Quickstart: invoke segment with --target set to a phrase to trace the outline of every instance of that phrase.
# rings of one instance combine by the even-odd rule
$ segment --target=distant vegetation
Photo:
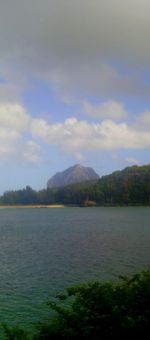
[[[148,340],[150,332],[150,271],[146,271],[135,275],[131,278],[125,277],[120,278],[120,281],[116,283],[108,282],[95,282],[68,288],[65,293],[57,295],[56,301],[49,301],[49,307],[56,313],[50,317],[49,322],[45,323],[40,323],[37,327],[33,336],[28,337],[27,332],[15,327],[14,329],[4,325],[5,334],[4,338],[8,340],[25,340],[29,339],[36,340],[74,340],[80,339],[85,340],[112,340],[139,339]]]
[[[13,205],[21,204],[25,205],[30,204],[43,204],[41,205],[56,204],[74,205],[85,206],[93,206],[98,205],[102,206],[131,205],[150,205],[150,165],[143,166],[134,166],[125,168],[123,171],[118,171],[103,177],[96,181],[88,181],[59,188],[45,189],[37,192],[28,186],[24,189],[16,191],[6,191],[0,199],[0,204]]]

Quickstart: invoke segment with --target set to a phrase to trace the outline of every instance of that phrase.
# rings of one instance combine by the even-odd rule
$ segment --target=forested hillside
[[[42,190],[37,192],[28,186],[24,189],[16,191],[8,191],[3,194],[0,199],[0,204],[12,204],[10,205],[19,204],[44,204],[42,205],[51,204],[59,204],[87,206],[104,205],[150,205],[150,165],[146,165],[144,166],[136,166],[128,167],[121,171],[118,171],[106,176],[102,177],[97,181],[89,181],[81,183],[71,185],[60,188],[51,188]]]

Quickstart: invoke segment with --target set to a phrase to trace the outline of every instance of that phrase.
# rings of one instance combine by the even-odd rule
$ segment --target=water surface
[[[150,208],[75,208],[53,209],[6,209],[0,210],[0,321],[14,322],[26,325],[46,316],[47,311],[45,303],[59,291],[72,284],[82,282],[89,280],[100,280],[117,279],[118,275],[123,274],[132,274],[137,271],[147,269],[150,264]]]

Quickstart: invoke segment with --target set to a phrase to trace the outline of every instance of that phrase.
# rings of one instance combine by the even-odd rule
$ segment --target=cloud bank
[[[9,159],[20,162],[28,162],[36,165],[45,158],[49,158],[48,153],[53,147],[50,157],[54,158],[56,149],[64,154],[69,153],[80,161],[84,160],[88,151],[90,156],[93,152],[109,151],[115,154],[120,150],[129,150],[130,154],[126,158],[127,163],[135,163],[137,159],[136,154],[130,155],[132,150],[147,150],[150,146],[150,112],[149,108],[150,76],[149,68],[150,52],[149,36],[150,28],[150,0],[128,0],[124,1],[116,0],[107,1],[99,0],[42,0],[28,0],[24,1],[16,0],[5,0],[0,3],[0,142],[0,161]],[[40,83],[42,87],[47,86],[50,96],[57,98],[58,112],[53,112],[53,99],[49,101],[51,107],[46,107],[45,111],[39,114],[38,107],[41,99],[37,89],[37,102],[35,106],[31,98],[32,91]]]
[[[148,96],[150,87],[142,78],[143,71],[149,68],[150,52],[149,36],[150,26],[150,4],[149,0],[127,0],[123,2],[119,0],[104,1],[102,0],[71,0],[73,1],[65,0],[29,0],[24,1],[14,0],[11,1],[7,0],[0,4],[0,33],[1,63],[5,62],[11,66],[13,65],[18,73],[18,78],[30,76],[39,77],[50,84],[54,90],[58,91],[62,96],[70,93],[79,96],[79,94],[89,95],[93,94],[99,96],[110,97],[130,95],[135,96]]]
[[[106,119],[110,117],[119,119],[124,117],[124,114],[127,114],[119,103],[106,103],[95,109],[86,103],[85,107],[87,112],[87,104],[90,109],[90,114],[98,115],[101,114],[101,122],[89,122],[85,120],[80,120],[74,117],[69,118],[62,122],[51,124],[43,118],[33,118],[25,109],[21,104],[13,103],[2,103],[0,107],[0,156],[6,158],[11,155],[15,155],[29,162],[38,163],[42,157],[42,145],[43,143],[48,146],[55,146],[65,152],[70,152],[76,157],[82,159],[85,151],[93,152],[91,151],[130,149],[141,149],[150,147],[150,137],[149,130],[147,130],[147,122],[150,123],[150,112],[143,112],[131,127],[125,122],[116,122],[111,119]],[[143,124],[143,128],[139,129],[142,120]]]
[[[124,123],[116,123],[111,120],[104,120],[100,123],[90,123],[86,121],[80,121],[73,117],[68,119],[63,123],[58,123],[50,125],[46,123],[46,121],[39,119],[32,120],[31,132],[34,138],[38,138],[44,141],[49,144],[54,144],[65,149],[70,150],[70,152],[74,152],[84,150],[103,150],[126,149],[139,149],[146,148],[150,146],[150,136],[149,132],[136,130],[135,126],[131,127]]]

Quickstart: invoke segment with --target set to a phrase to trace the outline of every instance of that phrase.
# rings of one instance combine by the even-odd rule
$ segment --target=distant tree
[[[97,181],[89,181],[81,183],[78,183],[64,187],[58,188],[51,188],[43,190],[37,192],[28,186],[24,189],[16,191],[6,191],[0,198],[0,204],[47,204],[52,204],[57,203],[71,205],[83,205],[88,196],[89,201],[96,202],[96,205],[109,205],[113,206],[118,205],[150,205],[150,165],[148,165],[139,167],[139,166],[128,167],[121,171],[118,171],[106,176],[104,176]]]

